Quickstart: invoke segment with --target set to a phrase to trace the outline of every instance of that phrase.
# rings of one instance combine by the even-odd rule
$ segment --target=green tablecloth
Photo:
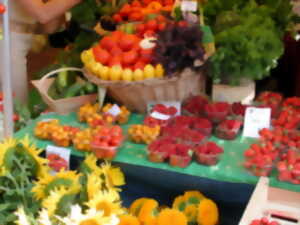
[[[113,161],[141,166],[157,168],[190,175],[208,178],[226,182],[241,183],[256,184],[258,178],[248,173],[242,166],[243,158],[243,153],[254,140],[241,137],[233,141],[225,141],[212,137],[211,139],[224,147],[224,153],[219,163],[215,166],[208,167],[200,165],[193,161],[188,167],[183,169],[170,166],[166,163],[152,163],[147,160],[146,145],[135,144],[127,140],[120,149],[117,156]],[[71,113],[70,115],[64,116],[53,114],[42,115],[25,128],[16,133],[15,136],[19,138],[29,135],[34,141],[39,148],[44,148],[52,142],[40,140],[34,137],[33,130],[38,120],[39,121],[48,118],[55,118],[60,120],[61,124],[65,124],[80,127],[86,127],[86,125],[78,122],[75,113]],[[271,185],[273,186],[300,192],[300,185],[295,185],[283,182],[279,182],[276,177],[277,175],[275,171],[271,175],[270,180]],[[141,123],[143,117],[142,115],[134,114],[131,118],[128,124],[123,127],[126,132],[129,125],[134,124]],[[85,154],[72,148],[72,155],[81,157]]]

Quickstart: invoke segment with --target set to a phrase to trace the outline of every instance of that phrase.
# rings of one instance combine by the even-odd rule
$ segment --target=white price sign
[[[108,112],[107,113],[112,115],[113,116],[118,116],[121,112],[121,110],[119,106],[115,104],[108,110]]]
[[[71,153],[70,149],[65,148],[61,147],[54,146],[50,145],[49,144],[46,148],[46,157],[48,158],[49,155],[54,154],[58,155],[59,156],[65,160],[66,160],[66,161],[68,165],[68,170],[70,167],[70,157]]]
[[[160,102],[149,102],[147,105],[147,110],[149,115],[151,112],[151,111],[156,104],[161,104],[166,106],[167,107],[172,107],[172,106],[176,108],[177,110],[177,112],[175,116],[177,116],[181,115],[181,102],[177,101],[164,101]]]
[[[166,120],[170,119],[170,116],[165,114],[164,114],[154,111],[150,116],[156,119],[162,120]]]
[[[181,11],[188,12],[193,12],[197,11],[198,4],[197,1],[182,1],[181,4]]]
[[[259,131],[264,128],[270,128],[271,120],[271,109],[269,108],[264,108],[248,107],[246,110],[244,125],[243,136],[247,137],[258,138],[259,138]]]

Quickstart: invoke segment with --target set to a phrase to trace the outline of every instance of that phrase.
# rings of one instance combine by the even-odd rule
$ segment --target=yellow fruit
[[[130,81],[129,82],[133,80],[133,73],[131,69],[125,69],[123,72],[122,76],[122,80],[126,81]]]
[[[109,76],[110,80],[115,81],[121,80],[121,76],[123,72],[122,68],[119,66],[112,66],[114,67],[110,68],[109,72]]]
[[[144,69],[144,75],[145,79],[147,79],[154,78],[155,76],[155,71],[154,67],[150,64],[147,64]]]
[[[155,68],[155,76],[159,78],[164,76],[164,69],[162,65],[161,64],[157,64]]]
[[[95,63],[92,69],[92,71],[96,76],[100,77],[100,75],[102,68],[103,67],[101,63]]]
[[[138,69],[134,71],[133,76],[133,80],[136,81],[140,81],[144,79],[144,74],[142,70],[140,69]]]
[[[100,72],[100,78],[104,80],[108,80],[109,78],[109,68],[106,66],[102,66],[102,68]]]

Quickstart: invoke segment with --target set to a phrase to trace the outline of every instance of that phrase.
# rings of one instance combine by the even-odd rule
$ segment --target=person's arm
[[[65,17],[63,16],[56,18],[52,20],[47,23],[43,24],[40,24],[38,28],[38,32],[44,34],[51,34],[55,32],[63,25],[65,21]]]
[[[63,14],[74,6],[81,2],[81,0],[52,0],[45,3],[44,4],[42,0],[15,0],[13,1],[18,1],[28,13],[38,20],[39,23],[44,24],[48,23],[53,20],[63,15]]]

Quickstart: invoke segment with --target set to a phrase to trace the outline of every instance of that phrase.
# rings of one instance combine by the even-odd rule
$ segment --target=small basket
[[[147,109],[147,104],[150,102],[173,101],[182,101],[186,98],[191,95],[198,95],[205,92],[205,83],[206,79],[202,71],[198,72],[195,72],[190,69],[185,69],[179,76],[175,76],[172,78],[162,78],[152,79],[141,81],[132,82],[118,81],[106,81],[102,80],[91,74],[86,70],[84,70],[84,74],[90,82],[92,82],[100,86],[107,88],[108,94],[121,104],[125,105],[128,108],[133,111],[136,111],[140,113],[146,113]]]
[[[67,114],[71,112],[77,111],[78,108],[83,105],[89,102],[94,102],[97,98],[97,94],[93,94],[75,97],[59,99],[57,100],[52,99],[48,94],[48,90],[53,82],[54,82],[54,78],[49,77],[60,72],[67,71],[75,71],[84,72],[80,69],[76,68],[70,68],[72,67],[68,68],[64,68],[58,69],[48,73],[39,80],[35,80],[31,81],[34,86],[39,92],[44,102],[48,105],[50,109],[59,114]]]

